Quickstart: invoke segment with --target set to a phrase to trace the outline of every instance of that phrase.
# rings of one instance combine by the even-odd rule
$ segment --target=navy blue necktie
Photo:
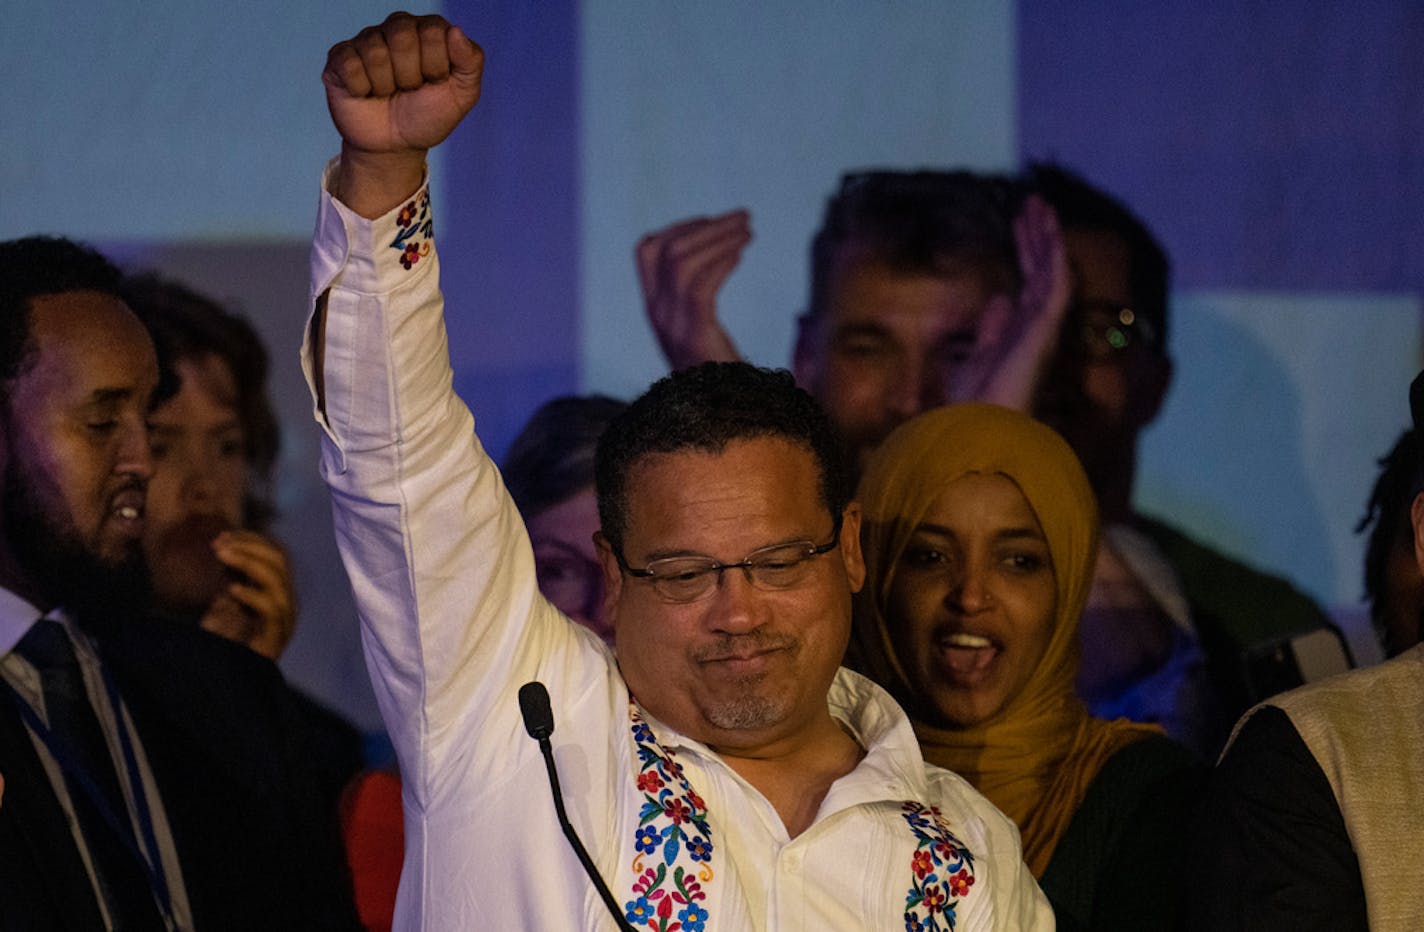
[[[139,852],[114,762],[86,689],[81,667],[62,624],[43,618],[35,623],[14,649],[40,673],[47,725],[65,776],[68,791],[116,929],[129,930],[165,929]]]

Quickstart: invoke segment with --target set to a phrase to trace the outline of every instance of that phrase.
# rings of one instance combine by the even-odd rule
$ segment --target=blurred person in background
[[[603,579],[592,538],[599,527],[594,484],[594,456],[597,440],[610,421],[625,408],[627,403],[602,395],[556,397],[538,407],[507,451],[501,470],[510,493],[525,522],[534,552],[539,591],[569,618],[589,628],[612,647],[614,630],[605,612]]]
[[[1190,537],[1168,523],[1137,510],[1133,501],[1141,435],[1159,414],[1174,373],[1169,346],[1170,260],[1148,226],[1122,202],[1061,166],[1036,163],[1025,172],[1024,183],[1050,205],[1058,218],[1071,275],[1072,299],[1047,376],[1037,388],[1033,411],[1069,442],[1088,475],[1099,504],[1102,532],[1095,580],[1083,618],[1079,690],[1095,714],[1155,722],[1208,759],[1214,758],[1232,722],[1252,703],[1277,690],[1302,682],[1299,669],[1258,671],[1251,658],[1268,655],[1294,662],[1284,644],[1304,633],[1336,630],[1317,605],[1285,580],[1261,572]]]
[[[124,299],[151,331],[170,395],[155,406],[151,416],[151,443],[156,472],[150,484],[143,546],[152,578],[155,613],[169,618],[191,621],[247,646],[272,660],[278,659],[294,633],[297,608],[290,563],[283,546],[267,532],[273,515],[272,474],[280,444],[279,426],[266,391],[269,356],[250,323],[185,285],[148,273],[128,277],[123,286]]]
[[[1414,486],[1421,462],[1418,436],[1412,429],[1402,433],[1388,454],[1379,461],[1381,468],[1357,532],[1368,531],[1364,572],[1364,589],[1374,630],[1386,658],[1392,658],[1419,643],[1424,635],[1424,580],[1415,558],[1412,510],[1415,505]]]
[[[267,391],[268,353],[249,321],[186,285],[149,272],[127,276],[119,291],[148,330],[157,349],[164,391],[150,414],[150,443],[154,467],[149,484],[142,543],[151,581],[151,617],[158,621],[193,625],[242,645],[275,663],[293,636],[298,610],[291,565],[284,547],[271,533],[273,473],[280,444],[280,429]],[[363,764],[361,735],[346,719],[289,685],[285,709],[318,772],[326,825],[336,837],[338,802],[344,787]]]

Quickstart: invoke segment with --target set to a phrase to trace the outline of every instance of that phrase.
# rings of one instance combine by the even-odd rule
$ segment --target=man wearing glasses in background
[[[1158,415],[1171,382],[1173,367],[1168,349],[1170,264],[1164,249],[1144,223],[1119,201],[1063,168],[1042,164],[1029,167],[1024,181],[1054,208],[1072,274],[1073,297],[1050,369],[1036,393],[1034,413],[1064,435],[1084,465],[1098,499],[1102,528],[1094,585],[1079,629],[1083,655],[1077,689],[1096,715],[1155,722],[1208,760],[1215,759],[1231,725],[1252,704],[1303,681],[1289,642],[1296,636],[1339,638],[1327,617],[1310,599],[1282,579],[1264,574],[1191,538],[1168,523],[1138,511],[1133,504],[1139,437]]]
[[[614,923],[665,929],[1052,928],[1051,910],[1022,863],[1015,828],[959,777],[924,764],[906,717],[883,691],[837,666],[849,635],[850,596],[863,582],[859,521],[834,435],[821,410],[786,376],[740,364],[703,366],[660,382],[607,429],[598,451],[599,553],[617,640],[613,652],[538,596],[528,538],[498,473],[473,436],[470,413],[451,391],[424,153],[452,130],[478,98],[482,52],[442,18],[396,14],[332,48],[323,77],[343,153],[328,173],[312,260],[317,309],[304,355],[324,431],[323,472],[332,489],[338,539],[356,595],[378,699],[401,760],[408,831],[397,928],[608,928]],[[547,683],[557,724],[553,739],[569,817],[612,894],[598,894],[559,831],[537,745],[524,735],[516,691],[529,679]]]

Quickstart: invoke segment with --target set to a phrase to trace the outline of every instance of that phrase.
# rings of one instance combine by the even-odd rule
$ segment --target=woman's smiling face
[[[931,504],[897,561],[888,601],[889,633],[916,695],[922,699],[924,712],[948,727],[973,727],[997,715],[1022,691],[1045,654],[1053,632],[1057,598],[1055,572],[1048,544],[1034,511],[1017,485],[1002,474],[969,473],[951,482]]]

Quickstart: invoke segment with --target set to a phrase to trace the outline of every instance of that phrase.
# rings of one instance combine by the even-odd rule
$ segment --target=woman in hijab
[[[889,689],[912,718],[925,758],[963,776],[1019,825],[1026,861],[1054,906],[1060,929],[1163,929],[1178,926],[1182,843],[1202,769],[1189,752],[1162,736],[1157,727],[1091,718],[1075,693],[1078,623],[1092,580],[1097,531],[1096,506],[1088,481],[1070,448],[1056,433],[1023,414],[983,403],[931,410],[892,432],[870,462],[860,485],[867,581],[858,598],[849,662]]]

